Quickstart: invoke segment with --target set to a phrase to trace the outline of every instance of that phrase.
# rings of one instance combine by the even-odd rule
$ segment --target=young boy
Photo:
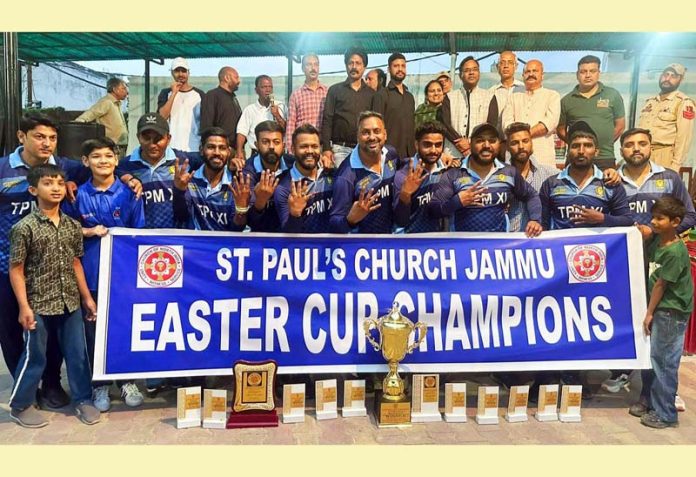
[[[677,410],[675,406],[675,398],[678,385],[678,371],[687,321],[693,309],[694,288],[690,272],[689,256],[685,245],[677,235],[676,230],[685,216],[686,208],[680,200],[669,195],[656,200],[652,208],[652,218],[651,223],[655,236],[646,245],[649,266],[648,275],[649,302],[643,325],[645,334],[651,336],[651,353],[652,371],[643,383],[646,392],[642,393],[647,399],[646,412],[641,415],[641,424],[658,429],[678,426]],[[636,415],[634,410],[632,405],[631,414]]]
[[[91,401],[90,371],[84,337],[84,328],[80,300],[87,311],[86,320],[96,320],[96,305],[88,290],[80,258],[83,254],[82,230],[78,223],[60,211],[60,204],[66,195],[65,172],[55,165],[46,164],[31,168],[27,177],[30,193],[37,198],[37,208],[13,227],[10,234],[10,280],[19,305],[19,321],[22,326],[25,346],[15,373],[15,381],[9,404],[11,409],[10,418],[21,426],[35,428],[49,424],[43,415],[32,406],[46,361],[46,344],[49,331],[56,331],[67,368],[72,400],[77,415],[85,424],[94,424],[100,421],[100,414]]]
[[[113,175],[118,162],[117,147],[113,140],[106,138],[86,140],[82,146],[82,164],[91,170],[92,179],[79,187],[75,203],[63,202],[63,211],[81,223],[84,240],[84,256],[82,260],[87,286],[96,301],[97,296],[100,250],[101,237],[107,234],[109,227],[143,228],[145,224],[143,202],[124,184]],[[109,410],[111,404],[109,394],[110,382],[94,382],[93,402],[99,411],[104,412]],[[128,407],[137,407],[143,403],[143,395],[132,381],[121,384],[121,395]],[[96,322],[85,323],[89,363],[93,364],[96,328]]]

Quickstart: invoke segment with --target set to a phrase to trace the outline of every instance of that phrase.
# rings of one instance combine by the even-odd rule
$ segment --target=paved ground
[[[147,399],[142,407],[135,410],[128,408],[119,400],[114,399],[112,410],[102,415],[102,422],[93,426],[82,425],[70,411],[47,413],[51,423],[45,428],[33,430],[24,429],[10,421],[6,404],[10,394],[11,379],[6,369],[0,368],[0,420],[0,445],[15,444],[285,444],[696,444],[696,357],[683,357],[680,373],[680,394],[687,403],[687,411],[680,414],[680,427],[676,429],[654,430],[645,427],[627,413],[628,403],[639,393],[640,385],[634,382],[629,393],[610,394],[600,390],[593,399],[583,402],[582,422],[573,424],[556,422],[540,423],[531,417],[534,407],[529,410],[530,418],[528,422],[509,424],[503,418],[508,397],[501,392],[500,425],[478,426],[473,419],[476,403],[476,389],[479,384],[493,384],[486,375],[469,375],[468,406],[469,422],[460,424],[440,423],[416,424],[409,429],[378,429],[372,417],[364,417],[319,421],[314,418],[313,401],[309,401],[305,423],[280,425],[277,429],[213,430],[200,428],[179,430],[175,428],[176,394],[171,390],[153,399]],[[592,372],[588,378],[590,382],[599,383],[607,374],[603,372]]]

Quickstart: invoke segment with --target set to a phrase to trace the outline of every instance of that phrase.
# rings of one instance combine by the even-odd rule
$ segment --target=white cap
[[[183,68],[187,70],[188,71],[189,70],[189,66],[187,60],[182,57],[176,57],[172,62],[171,67],[171,71],[173,71],[178,68]]]

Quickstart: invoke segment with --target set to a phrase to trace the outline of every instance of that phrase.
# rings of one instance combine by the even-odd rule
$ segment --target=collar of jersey
[[[351,168],[356,169],[363,169],[373,174],[377,174],[377,173],[366,167],[361,160],[359,155],[358,146],[356,146],[351,152],[349,160]],[[383,147],[381,151],[381,167],[382,175],[383,177],[386,162],[387,148]]]
[[[174,161],[177,157],[172,148],[168,146],[165,150],[164,157],[153,166],[148,162],[141,157],[141,147],[136,148],[131,154],[130,161],[140,162],[144,164],[153,169],[157,168],[169,161]]]
[[[119,180],[118,178],[105,190],[100,190],[95,188],[91,180],[86,181],[83,186],[85,190],[85,192],[91,195],[102,193],[107,193],[112,195],[116,193],[119,186]]]
[[[15,151],[10,154],[9,158],[9,162],[10,166],[14,169],[21,167],[30,168],[22,159],[21,154],[25,148],[23,146],[19,146]],[[55,159],[53,155],[51,155],[46,163],[53,165],[57,164]]]
[[[253,165],[256,173],[260,173],[264,171],[263,167],[260,154],[257,153],[254,157]],[[285,156],[284,154],[279,158],[280,166],[275,172],[275,176],[280,175],[284,171],[288,169],[287,164],[285,160]]]
[[[204,173],[205,166],[202,166],[195,171],[193,177],[195,179],[201,180],[206,183],[208,188],[212,188],[208,179]],[[230,185],[232,181],[231,176],[230,170],[226,167],[225,168],[221,181],[218,185],[218,187],[225,185]]]
[[[664,167],[649,160],[650,171],[643,185],[654,175],[665,171]],[[621,177],[623,181],[629,184],[638,189],[639,187],[634,181],[624,174],[625,162],[618,170],[618,172]]]
[[[429,172],[430,174],[435,173],[441,172],[445,167],[441,159],[439,159],[436,164],[433,170]],[[420,157],[417,152],[411,159],[411,168],[414,169],[417,167],[418,162],[420,158]]]
[[[484,182],[498,170],[506,166],[501,162],[496,158],[494,160],[493,167],[486,178],[481,179],[474,170],[469,168],[469,160],[471,156],[468,156],[462,161],[461,168],[466,170],[470,175],[478,179],[480,179]]]
[[[570,165],[569,165],[561,171],[558,176],[559,179],[565,180],[571,183],[576,189],[581,190],[569,174]],[[603,180],[603,175],[601,171],[597,166],[593,164],[593,177],[589,180],[585,186],[586,187],[590,185],[594,179]]]
[[[309,177],[303,175],[297,168],[295,163],[290,170],[290,175],[293,182],[304,180],[310,181],[311,182],[315,182],[316,180]],[[317,170],[317,180],[322,175],[323,169],[320,165]]]

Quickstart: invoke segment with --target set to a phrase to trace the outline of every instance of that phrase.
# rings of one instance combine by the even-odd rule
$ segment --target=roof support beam
[[[641,60],[641,56],[640,52],[635,52],[633,55],[633,66],[630,87],[630,97],[629,120],[629,128],[635,127],[635,120],[637,109],[637,104],[640,72]]]
[[[4,156],[13,151],[18,145],[16,132],[19,128],[19,122],[22,111],[21,104],[21,97],[20,68],[18,60],[18,36],[16,32],[3,32],[3,66],[1,74],[2,76],[2,97],[5,107],[3,113]]]

